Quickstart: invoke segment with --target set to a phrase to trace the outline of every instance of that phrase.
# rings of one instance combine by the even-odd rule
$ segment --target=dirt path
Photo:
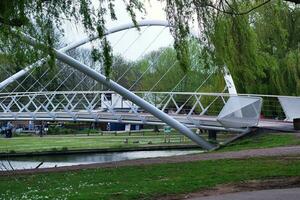
[[[139,166],[155,164],[170,163],[177,163],[198,161],[205,160],[230,159],[242,159],[254,157],[282,156],[300,155],[300,146],[294,146],[290,147],[282,147],[261,149],[245,150],[233,152],[208,153],[189,155],[176,156],[168,157],[155,158],[132,160],[122,161],[106,163],[92,164],[71,166],[52,168],[31,169],[27,170],[22,170],[11,172],[0,172],[0,176],[3,175],[22,174],[42,173],[49,172],[61,172],[65,171],[86,169],[103,168],[113,168],[125,166]]]

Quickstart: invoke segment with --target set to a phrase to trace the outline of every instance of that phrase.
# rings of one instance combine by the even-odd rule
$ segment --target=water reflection
[[[44,168],[64,166],[68,166],[84,164],[101,163],[113,162],[117,161],[138,159],[145,158],[164,157],[171,156],[192,154],[197,153],[201,153],[201,150],[165,150],[161,151],[141,151],[127,152],[105,153],[78,154],[68,155],[63,155],[41,156],[24,157],[10,158],[9,161],[5,160],[0,160],[0,171],[4,171],[13,169],[17,170],[24,169],[31,169],[36,167],[42,162],[44,163],[38,168]]]

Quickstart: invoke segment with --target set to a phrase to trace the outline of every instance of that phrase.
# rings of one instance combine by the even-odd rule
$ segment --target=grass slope
[[[164,142],[165,138],[163,134],[149,133],[145,134],[144,137],[141,133],[128,135],[123,134],[117,135],[108,135],[100,136],[102,135],[84,136],[66,136],[68,135],[60,136],[51,136],[39,137],[35,136],[29,137],[17,137],[8,139],[4,138],[0,138],[0,153],[27,152],[57,151],[63,150],[94,149],[117,148],[121,148],[142,146],[149,145],[149,142],[154,145],[165,144]],[[171,144],[193,144],[190,140],[183,141],[182,136],[178,134],[171,134],[170,141],[171,139]],[[128,138],[128,144],[123,142]],[[140,143],[133,143],[137,141]]]
[[[149,146],[149,141],[153,145],[167,145],[164,143],[165,137],[163,133],[158,134],[151,132],[144,135],[140,133],[133,133],[129,136],[128,134],[108,135],[96,135],[86,136],[82,135],[78,136],[71,135],[53,136],[38,137],[34,136],[30,137],[17,137],[9,139],[4,138],[0,138],[0,153],[30,152],[56,151],[67,150],[92,149],[121,148],[144,146]],[[219,151],[232,151],[259,148],[266,148],[283,146],[300,145],[300,137],[297,137],[295,134],[284,133],[280,134],[260,134],[247,137],[234,143],[220,149]],[[183,137],[177,133],[172,133],[170,138],[171,142],[170,144],[195,144],[188,139],[183,140]],[[123,142],[128,138],[128,144]],[[135,141],[139,141],[139,143],[134,143]]]
[[[219,150],[222,151],[233,151],[250,149],[267,148],[278,147],[283,146],[287,146],[300,145],[300,137],[294,134],[290,133],[278,133],[274,134],[268,133],[270,134],[263,133],[265,134],[261,134],[251,135],[226,146],[225,146]]]
[[[151,165],[152,166],[126,167],[107,169],[102,169],[84,170],[73,172],[65,172],[22,176],[16,177],[0,177],[0,199],[12,199],[16,200],[23,199],[104,199],[116,199],[120,200],[131,199],[153,199],[158,196],[191,192],[213,187],[219,184],[232,183],[250,180],[265,179],[294,176],[300,176],[300,159],[266,158],[253,158],[255,159],[235,160],[226,160],[204,161],[188,163]]]

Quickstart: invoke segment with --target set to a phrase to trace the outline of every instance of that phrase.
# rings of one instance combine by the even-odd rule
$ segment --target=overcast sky
[[[113,47],[114,54],[119,54],[128,59],[133,60],[137,59],[144,54],[148,53],[161,47],[172,45],[173,39],[170,34],[169,30],[161,27],[153,27],[149,28],[142,28],[140,32],[134,29],[128,31],[125,36],[125,31],[113,34],[108,37]],[[166,20],[166,16],[164,10],[163,11],[164,6],[161,2],[154,0],[146,0],[145,2],[146,14],[138,14],[137,16],[138,20]],[[65,27],[66,32],[63,41],[68,44],[72,42],[77,41],[88,36],[87,35],[82,26],[83,25],[66,22]],[[125,3],[121,0],[116,0],[115,10],[118,20],[114,21],[107,19],[107,29],[121,25],[131,22],[131,19],[125,8]],[[91,44],[82,46],[82,48],[91,48]],[[95,2],[99,2],[98,0],[94,0]]]

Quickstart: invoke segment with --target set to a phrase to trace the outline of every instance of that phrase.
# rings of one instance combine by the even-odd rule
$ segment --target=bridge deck
[[[120,112],[116,112],[113,114],[109,112],[97,111],[90,112],[84,111],[78,111],[73,113],[59,112],[51,113],[51,117],[47,112],[29,113],[0,113],[0,120],[20,121],[25,120],[33,120],[56,121],[74,121],[97,122],[113,122],[124,123],[143,124],[160,125],[164,125],[164,123],[150,114],[146,113],[139,113],[139,115],[132,113]],[[189,115],[191,116],[180,114],[168,114],[180,122],[184,124],[189,127],[202,127],[200,126],[211,127],[212,129],[225,128],[217,121],[216,116],[196,115]],[[266,129],[282,131],[294,131],[293,123],[279,120],[265,119],[261,119],[257,127],[259,128]]]
[[[273,130],[278,131],[291,132],[295,132],[294,127],[292,122],[283,121],[279,120],[263,119],[262,118],[259,122],[258,126],[259,128]]]

